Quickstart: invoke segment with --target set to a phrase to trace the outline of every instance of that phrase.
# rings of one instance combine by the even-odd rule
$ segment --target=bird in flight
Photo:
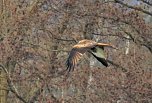
[[[84,54],[87,52],[91,53],[93,56],[105,66],[107,67],[108,65],[106,58],[104,54],[104,47],[111,47],[117,49],[117,48],[110,44],[102,43],[98,43],[94,41],[85,39],[80,41],[79,40],[78,44],[74,45],[71,51],[70,52],[66,62],[67,69],[65,70],[68,70],[69,73],[72,69],[73,72],[75,66],[80,59],[83,55]]]

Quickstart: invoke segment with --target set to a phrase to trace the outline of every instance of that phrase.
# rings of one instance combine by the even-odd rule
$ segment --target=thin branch
[[[62,41],[75,41],[73,42],[77,43],[77,41],[73,39],[66,39],[58,38],[54,38],[54,39]]]
[[[126,7],[139,11],[151,16],[152,16],[152,13],[148,11],[144,10],[140,8],[135,7],[127,4],[119,0],[115,0],[115,2],[120,4]]]
[[[12,81],[9,73],[6,68],[2,65],[0,63],[0,68],[2,68],[7,75],[6,74],[7,78],[8,85],[9,87],[11,92],[15,94],[16,97],[24,103],[29,103],[25,101],[27,100],[22,99],[24,98],[20,96],[17,90]]]
[[[39,96],[43,91],[43,86],[41,86],[34,94],[34,96],[27,102],[30,103],[35,103],[35,102]]]
[[[115,34],[103,34],[97,33],[93,33],[93,35],[106,36],[113,36],[121,38],[128,40],[132,40],[131,39],[126,37]]]
[[[152,1],[151,0],[147,1],[148,0],[138,0],[141,1],[146,4],[152,6]],[[150,3],[150,1],[151,1],[151,2]]]
[[[149,44],[143,44],[143,46],[147,47],[152,54],[152,43],[147,43]]]
[[[116,18],[103,16],[97,16],[103,18],[104,19],[108,19],[116,21],[121,22],[132,27],[138,34],[141,34],[139,30],[133,25],[131,24],[133,23],[129,22]],[[149,49],[149,50],[152,54],[152,46],[151,45],[152,43],[148,43],[146,44],[139,40],[138,41],[137,43],[137,39],[136,42],[134,38],[131,34],[130,36],[130,33],[124,32],[131,37],[129,38],[133,40],[133,42],[135,42],[137,44],[139,41],[140,45],[144,46]],[[85,15],[88,16],[92,16],[90,15]],[[150,44],[150,45],[149,46],[149,44]]]
[[[59,103],[59,101],[53,94],[50,89],[50,88],[55,89],[52,85],[51,87],[47,84],[46,83],[46,87],[48,91],[51,96],[55,101],[53,102]]]
[[[152,54],[152,42],[147,42],[147,40],[144,40],[144,42],[140,41],[142,40],[136,39],[135,41],[135,36],[134,38],[132,34],[128,32],[123,29],[122,30],[123,32],[128,35],[133,42],[137,44],[141,44],[139,45],[144,46],[149,49],[149,50]],[[142,38],[144,39],[143,36]]]
[[[37,44],[32,43],[28,42],[23,42],[26,44],[31,45],[31,46],[40,48],[44,50],[46,50],[52,52],[67,52],[69,51],[61,49],[55,50],[51,50],[43,47]]]
[[[108,60],[106,61],[108,62],[114,66],[121,69],[123,72],[127,72],[128,70],[120,65],[116,63],[112,62],[114,61]]]

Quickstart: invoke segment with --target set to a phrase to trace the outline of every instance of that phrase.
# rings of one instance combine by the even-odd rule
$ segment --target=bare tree
[[[151,6],[151,1],[139,0],[142,5],[131,4],[133,2],[117,0],[40,0],[1,0],[0,7],[0,75],[0,88],[1,102],[5,103],[9,103],[13,102],[18,103],[33,103],[37,102],[50,103],[76,103],[85,102],[90,103],[101,102],[105,103],[109,102],[111,103],[115,102],[132,103],[152,103],[152,90],[152,72],[151,67],[152,55],[152,35],[151,37],[152,28],[151,23],[145,21],[145,16],[151,16],[149,9]],[[105,48],[105,51],[108,58],[109,67],[102,66],[90,56],[84,56],[84,59],[80,60],[74,71],[67,77],[65,63],[69,52],[74,44],[83,39],[92,39],[101,42],[112,43],[120,49],[116,50]]]

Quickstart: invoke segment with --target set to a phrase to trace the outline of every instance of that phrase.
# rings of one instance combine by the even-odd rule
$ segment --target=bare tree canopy
[[[152,103],[152,0],[0,0],[0,103]],[[93,56],[86,52],[78,63],[73,72],[67,76],[65,71],[66,69],[66,61],[72,47],[78,43],[79,41],[84,39],[91,40],[100,43],[114,44],[119,49],[112,49],[104,48],[106,60],[110,66],[106,67],[104,66]]]

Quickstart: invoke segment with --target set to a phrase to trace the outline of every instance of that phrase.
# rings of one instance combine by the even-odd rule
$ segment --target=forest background
[[[152,0],[0,0],[0,103],[152,103]],[[116,50],[105,47],[106,54],[108,58],[110,66],[107,68],[103,66],[87,53],[76,67],[74,71],[70,73],[70,77],[66,78],[63,72],[66,68],[65,65],[65,61],[72,46],[82,39],[88,39],[106,43],[111,43],[120,49]]]

